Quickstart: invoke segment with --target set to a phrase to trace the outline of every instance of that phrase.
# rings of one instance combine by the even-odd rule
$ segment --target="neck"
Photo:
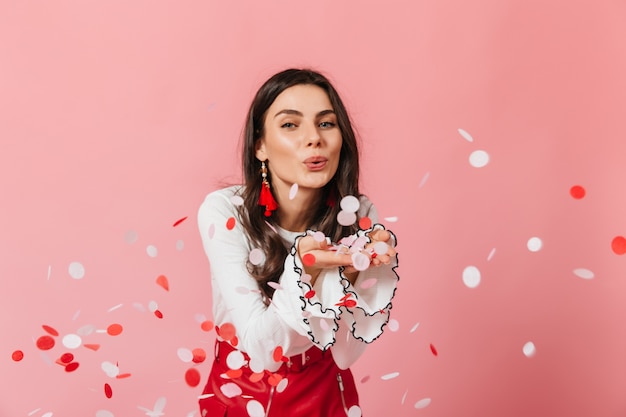
[[[289,195],[290,187],[286,189],[277,184],[274,190],[274,195],[279,205],[277,213],[279,226],[284,229],[295,232],[304,232],[308,228],[312,226],[313,218],[319,207],[320,201],[321,190],[317,189],[299,189],[294,198],[289,200]]]

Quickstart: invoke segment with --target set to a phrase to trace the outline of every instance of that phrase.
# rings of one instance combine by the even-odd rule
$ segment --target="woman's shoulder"
[[[225,209],[229,211],[239,204],[237,200],[243,190],[243,185],[233,185],[209,192],[205,197],[200,207],[200,211],[208,210]]]

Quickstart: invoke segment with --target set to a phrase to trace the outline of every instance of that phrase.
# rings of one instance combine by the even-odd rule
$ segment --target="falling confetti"
[[[388,217],[385,217],[384,220],[390,222],[396,222],[398,221],[398,217],[396,216],[392,216]]]
[[[169,283],[168,278],[164,275],[159,275],[156,280],[157,285],[161,286],[164,290],[169,291]]]
[[[229,230],[231,230],[235,227],[236,221],[237,220],[233,217],[229,217],[227,220],[226,224],[226,228]]]
[[[431,343],[429,347],[430,347],[431,352],[434,356],[438,356],[438,352],[434,345]]]
[[[537,237],[533,237],[528,240],[527,245],[529,251],[533,252],[537,252],[542,249],[543,244],[542,240]]]
[[[81,263],[77,262],[73,262],[69,264],[68,272],[69,270],[69,275],[74,279],[81,279],[85,276],[85,271],[84,267]]]
[[[60,336],[59,335],[58,331],[50,326],[46,325],[42,325],[42,328],[49,334],[56,337],[56,336]]]
[[[193,354],[191,350],[186,348],[181,348],[177,349],[177,355],[182,362],[188,363],[192,361],[193,359]]]
[[[228,323],[223,323],[219,328],[218,334],[221,337],[225,340],[229,341],[233,339],[235,337],[236,333],[235,326],[231,323],[226,322]]]
[[[411,328],[410,333],[412,333],[416,331],[420,324],[419,322],[417,323]]]
[[[111,335],[112,336],[116,336],[122,333],[123,331],[123,326],[119,324],[115,323],[110,325],[107,327],[107,334]]]
[[[430,405],[431,401],[431,399],[429,398],[425,398],[416,402],[414,406],[417,409],[422,409]]]
[[[293,200],[296,196],[298,191],[298,184],[294,183],[291,187],[290,189],[289,196],[289,200]]]
[[[624,255],[626,252],[626,239],[622,236],[617,236],[612,240],[611,247],[612,249],[615,254],[620,255]]]
[[[137,241],[138,237],[138,233],[132,230],[130,230],[125,233],[124,240],[129,244],[135,243]]]
[[[368,269],[370,265],[370,258],[366,255],[365,254],[360,252],[357,252],[352,255],[352,261],[354,268],[358,271],[364,271]]]
[[[468,132],[463,129],[459,128],[458,130],[459,134],[469,142],[473,142],[473,138],[472,137]]]
[[[186,371],[185,376],[185,380],[187,384],[191,387],[196,387],[200,382],[201,378],[200,374],[198,370],[194,368],[191,368]]]
[[[60,357],[60,361],[64,364],[68,364],[74,360],[74,355],[70,353],[65,353]]]
[[[586,192],[585,188],[579,185],[575,185],[570,188],[570,195],[575,199],[581,199],[585,197],[586,193]]]
[[[184,248],[184,241],[182,240],[178,240],[175,246],[178,251],[182,251]]]
[[[316,292],[314,290],[310,290],[304,294],[304,297],[307,299],[313,298],[315,296]]]
[[[337,220],[340,225],[345,226],[349,226],[355,223],[357,219],[357,217],[356,213],[350,211],[342,210],[337,214]]]
[[[487,258],[487,261],[491,261],[491,260],[495,254],[496,250],[496,248],[492,248]]]
[[[72,372],[79,368],[79,363],[77,362],[71,362],[65,366],[65,371],[68,372]]]
[[[238,195],[234,195],[230,197],[230,199],[231,203],[235,206],[240,206],[244,204],[244,201],[242,197]]]
[[[107,376],[111,378],[115,378],[120,372],[119,367],[111,362],[107,361],[105,361],[101,363],[101,368]]]
[[[174,222],[173,227],[175,227],[179,225],[183,222],[188,218],[188,216],[184,216],[186,217],[181,218],[178,220]]]
[[[302,259],[302,263],[306,266],[311,266],[315,265],[316,259],[314,255],[312,254],[306,253],[308,254],[303,255]]]
[[[359,200],[355,197],[350,195],[343,197],[340,202],[340,206],[343,211],[350,212],[354,213],[358,211],[360,204]]]
[[[158,249],[153,245],[149,245],[148,247],[147,245],[146,251],[148,255],[149,256],[153,258],[157,256],[158,254]]]
[[[587,269],[583,268],[578,268],[573,271],[575,275],[583,279],[593,279],[595,275],[594,274],[593,272]]]
[[[209,320],[204,320],[200,325],[200,326],[203,331],[208,332],[214,329],[214,324],[213,322]]]
[[[112,390],[111,386],[107,383],[105,383],[104,386],[104,392],[106,397],[110,399],[111,397],[112,399]]]
[[[470,155],[469,159],[470,165],[476,168],[480,168],[486,166],[489,162],[489,155],[486,151],[482,150],[477,150],[473,152]]]
[[[359,406],[355,405],[353,405],[348,411],[348,417],[360,417],[362,416],[362,412]]]
[[[265,256],[264,252],[260,249],[259,248],[255,248],[250,251],[249,256],[249,260],[252,265],[258,265],[262,264],[265,260]]]
[[[360,229],[365,230],[370,229],[372,226],[372,222],[370,218],[368,217],[364,217],[360,218],[358,223]]]
[[[469,288],[474,288],[478,286],[480,282],[481,278],[481,274],[477,267],[473,266],[467,266],[463,272],[463,281],[465,285]]]
[[[250,417],[264,417],[265,415],[265,410],[262,404],[256,400],[250,400],[246,405],[246,410],[249,416]]]
[[[24,354],[21,350],[17,350],[13,352],[11,357],[13,361],[18,362],[20,361],[24,358]]]
[[[205,361],[206,359],[207,354],[205,350],[201,348],[194,348],[192,351],[193,357],[192,361],[195,363],[201,363]]]
[[[394,319],[390,319],[388,323],[388,327],[390,331],[395,332],[399,330],[400,326],[398,320]]]
[[[45,335],[37,339],[36,344],[37,347],[41,350],[48,350],[52,349],[55,345],[55,341],[51,336]]]
[[[522,349],[524,355],[529,358],[534,356],[536,353],[536,349],[534,344],[532,341],[528,341],[530,342],[525,343]]]
[[[221,390],[222,394],[228,398],[232,398],[240,395],[243,393],[241,388],[237,384],[232,382],[228,382],[220,387],[220,392]]]
[[[95,417],[114,417],[114,414],[111,412],[107,410],[98,410]]]
[[[237,370],[244,366],[246,362],[245,358],[242,352],[238,350],[233,350],[233,351],[229,353],[226,359],[226,363],[229,368],[233,370]]]
[[[393,379],[399,376],[401,374],[398,372],[391,372],[393,373],[386,374],[382,376],[381,377],[382,380],[388,380]]]
[[[418,188],[422,188],[426,183],[429,178],[430,174],[429,172],[426,172],[424,176],[422,178],[418,186]]]

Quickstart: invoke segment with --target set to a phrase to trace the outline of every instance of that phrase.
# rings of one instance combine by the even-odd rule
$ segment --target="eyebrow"
[[[283,109],[278,112],[274,115],[274,119],[275,118],[282,114],[294,115],[298,116],[303,117],[303,113],[297,110],[289,109]],[[316,117],[320,117],[329,114],[335,114],[334,110],[330,109],[326,109],[328,110],[324,110],[317,113]]]

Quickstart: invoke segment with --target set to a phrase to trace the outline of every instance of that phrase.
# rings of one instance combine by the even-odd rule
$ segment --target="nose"
[[[313,124],[311,125],[310,125],[306,132],[306,143],[307,147],[317,147],[321,146],[322,140],[322,136],[321,136],[317,125]]]

